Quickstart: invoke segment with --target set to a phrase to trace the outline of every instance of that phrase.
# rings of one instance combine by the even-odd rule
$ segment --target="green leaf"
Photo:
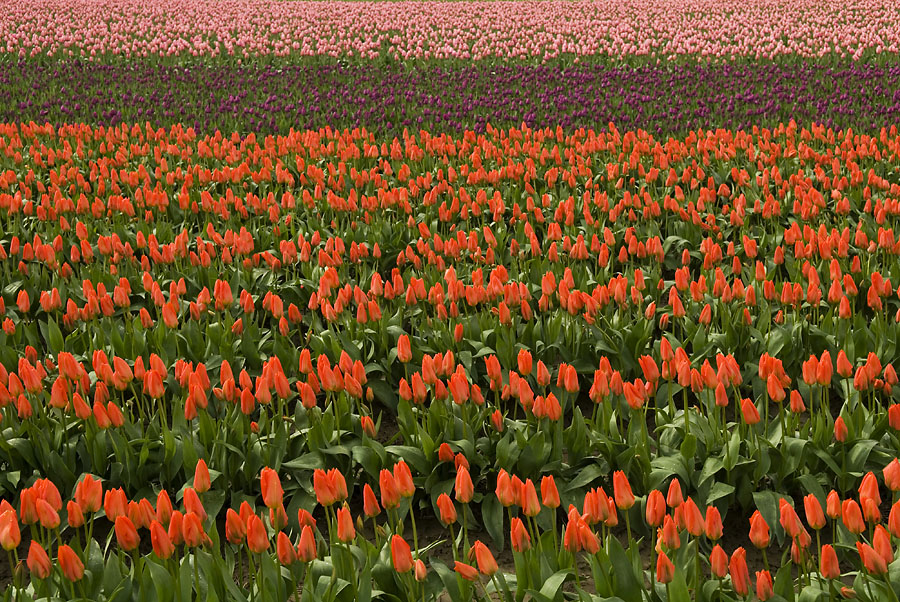
[[[621,596],[625,602],[641,602],[641,593],[643,589],[638,583],[632,564],[617,538],[610,534],[607,540],[607,549],[609,557],[613,567],[613,572],[615,583],[614,591]]]
[[[561,599],[562,590],[562,586],[572,573],[572,569],[567,569],[558,571],[545,581],[540,591],[540,594],[551,600]]]
[[[483,522],[488,533],[496,545],[499,546],[498,552],[502,552],[505,544],[505,538],[503,534],[504,519],[503,512],[503,508],[498,499],[495,495],[487,495],[481,505]]]

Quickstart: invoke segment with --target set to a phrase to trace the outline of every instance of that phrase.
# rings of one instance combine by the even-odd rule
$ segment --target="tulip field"
[[[439,2],[212,0],[23,0],[0,11],[0,541],[1,600],[336,602],[752,602],[900,601],[900,5],[864,0]]]

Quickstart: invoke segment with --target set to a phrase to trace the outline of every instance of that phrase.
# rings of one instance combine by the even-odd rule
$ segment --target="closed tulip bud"
[[[246,536],[246,523],[233,509],[229,508],[226,513],[225,532],[226,538],[231,544],[238,545],[242,545]]]
[[[822,546],[820,554],[820,572],[825,579],[836,579],[840,578],[840,571],[838,559],[834,548],[828,544]]]
[[[660,491],[656,490],[652,490],[647,498],[645,516],[648,525],[655,528],[661,524],[666,513],[665,499]]]
[[[150,525],[151,541],[154,553],[159,559],[166,560],[171,557],[174,552],[174,546],[166,530],[159,521],[153,520]]]
[[[628,510],[634,505],[635,499],[629,482],[623,471],[616,471],[613,476],[614,494],[615,502],[619,509],[624,510]]]
[[[505,427],[503,414],[501,414],[499,410],[495,410],[491,415],[491,423],[494,429],[498,432],[503,432]]]
[[[900,491],[900,460],[895,458],[884,468],[883,473],[885,484],[892,492]]]
[[[14,510],[9,509],[0,514],[0,545],[8,552],[18,548],[21,542],[21,535],[17,516]]]
[[[724,578],[728,571],[728,557],[720,545],[716,544],[713,549],[710,555],[710,565],[712,575],[719,579]]]
[[[275,508],[283,503],[283,490],[277,472],[270,468],[266,467],[261,470],[261,488],[264,505],[269,508]]]
[[[835,519],[841,516],[842,504],[839,494],[833,489],[826,498],[826,513],[829,518]]]
[[[171,516],[173,512],[173,507],[169,495],[165,490],[161,490],[157,496],[156,509],[156,518],[164,525],[168,525]]]
[[[680,548],[681,544],[680,538],[678,534],[678,530],[674,520],[670,515],[666,515],[663,520],[663,524],[660,537],[660,541],[665,548],[669,550],[675,550]]]
[[[862,533],[865,529],[862,513],[858,504],[854,500],[848,499],[843,501],[841,508],[841,518],[845,526],[851,533],[858,534]]]
[[[499,568],[494,557],[486,545],[479,540],[476,540],[470,549],[469,556],[470,559],[475,558],[478,569],[481,574],[489,577],[495,574]]]
[[[475,581],[478,577],[478,570],[473,566],[456,561],[454,565],[454,570],[464,579],[468,581]]]
[[[372,518],[378,515],[381,511],[381,510],[374,492],[369,484],[366,482],[363,492],[363,499],[364,513],[367,518]]]
[[[723,527],[720,513],[715,506],[708,506],[707,508],[705,520],[705,533],[708,538],[713,541],[716,541],[722,537],[723,533]]]
[[[453,503],[449,496],[445,493],[442,493],[438,498],[436,502],[438,507],[440,520],[445,526],[455,523],[457,519],[457,512]]]
[[[205,521],[207,517],[205,509],[196,492],[193,488],[185,488],[183,495],[183,502],[186,513],[193,513],[200,517],[200,521]]]
[[[410,340],[408,336],[404,334],[399,337],[397,349],[397,357],[400,362],[405,363],[411,361],[412,355]]]
[[[881,525],[877,525],[875,528],[873,540],[873,548],[882,558],[887,566],[894,560],[894,555],[889,532]]]
[[[660,552],[657,558],[656,571],[656,581],[663,584],[667,584],[671,582],[674,576],[675,569],[673,564],[666,554],[664,552]]]
[[[83,563],[76,553],[67,545],[63,544],[58,547],[58,562],[64,577],[71,582],[79,581],[84,576],[84,567]]]
[[[348,508],[344,506],[337,511],[337,536],[340,541],[347,543],[354,540],[356,536],[356,533],[350,512]]]
[[[757,424],[760,420],[760,414],[754,403],[749,398],[744,398],[741,402],[741,410],[745,423],[751,426]]]
[[[553,475],[543,476],[541,483],[541,490],[542,502],[545,507],[552,509],[558,508],[560,505],[560,499]]]
[[[770,572],[766,570],[756,572],[756,588],[757,598],[762,602],[764,602],[769,599],[774,595],[773,586],[773,581]]]
[[[520,497],[519,504],[526,516],[532,517],[537,516],[540,512],[540,503],[538,499],[535,486],[531,479],[526,479],[525,483],[520,492]]]
[[[457,471],[455,482],[456,500],[462,503],[470,503],[474,494],[474,487],[468,470],[464,467],[460,467]]]
[[[532,357],[531,353],[525,349],[520,349],[517,356],[518,371],[522,377],[526,377],[531,374],[533,368]]]
[[[397,486],[398,491],[402,497],[412,497],[415,491],[415,487],[409,466],[402,460],[394,465],[393,473]]]
[[[683,502],[683,495],[680,483],[677,479],[673,479],[671,482],[667,493],[666,502],[669,507],[674,509],[680,506]]]
[[[311,527],[304,524],[297,550],[297,558],[303,562],[310,562],[316,558],[317,554],[315,537]]]
[[[846,441],[848,436],[848,429],[842,417],[839,416],[836,420],[834,426],[834,434],[835,440],[842,443]]]
[[[754,546],[760,549],[768,547],[770,540],[769,527],[759,511],[755,511],[750,520],[750,539]]]
[[[398,573],[406,573],[413,569],[413,560],[409,544],[404,540],[402,536],[394,534],[391,540],[391,554],[393,566]]]
[[[194,476],[193,487],[197,492],[202,494],[209,490],[211,486],[211,481],[209,471],[206,462],[201,458],[197,463]]]
[[[84,515],[80,506],[73,499],[67,502],[67,520],[70,527],[75,528],[81,528],[84,524]]]
[[[705,529],[705,521],[703,516],[695,502],[693,502],[692,498],[688,497],[685,501],[681,508],[684,516],[684,524],[689,534],[694,537],[698,537],[702,535]]]
[[[258,515],[253,514],[248,517],[247,524],[247,543],[251,552],[258,554],[262,553],[269,549],[270,544],[267,532],[263,522]]]
[[[513,550],[520,553],[526,551],[531,548],[531,538],[523,522],[519,517],[514,517],[511,522],[511,543]]]
[[[887,571],[887,564],[882,557],[868,544],[857,541],[856,546],[862,562],[865,568],[870,574],[877,575],[884,575]]]
[[[31,574],[34,578],[41,579],[45,579],[50,576],[52,569],[52,565],[49,556],[41,545],[36,541],[32,540],[30,545],[26,563]]]
[[[361,427],[364,434],[370,438],[374,438],[376,436],[376,432],[374,422],[370,416],[363,416],[361,419]]]
[[[417,582],[424,582],[427,576],[427,571],[426,567],[424,563],[421,559],[417,559],[414,564],[414,572],[415,578]]]
[[[379,484],[381,495],[381,504],[386,509],[390,509],[398,507],[400,502],[400,495],[396,480],[393,474],[388,470],[382,469],[380,473]]]
[[[38,498],[35,502],[35,508],[40,525],[46,529],[56,529],[60,523],[60,518],[58,513],[46,500]]]
[[[729,564],[729,570],[735,592],[741,596],[745,596],[749,594],[750,587],[749,584],[749,573],[746,562],[746,551],[743,547],[739,547],[732,555]]]
[[[891,533],[895,537],[900,538],[900,500],[892,505],[889,515],[888,522],[888,527]]]
[[[286,566],[292,565],[296,559],[296,552],[289,538],[283,531],[279,531],[276,540],[276,555],[281,565]]]
[[[819,530],[825,526],[825,517],[818,499],[812,494],[808,494],[804,499],[804,506],[807,523],[815,530]]]
[[[84,512],[91,513],[98,511],[101,506],[103,493],[102,488],[102,484],[91,475],[89,474],[76,486],[75,493],[75,500]]]
[[[204,544],[207,536],[203,528],[201,517],[195,513],[189,511],[182,517],[181,524],[182,535],[184,539],[184,543],[189,547],[198,547]],[[171,530],[171,522],[170,524],[170,532]]]

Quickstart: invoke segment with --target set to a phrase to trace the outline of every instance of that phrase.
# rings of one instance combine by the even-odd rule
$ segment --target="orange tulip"
[[[744,421],[750,426],[757,424],[760,420],[760,414],[754,403],[749,398],[744,398],[741,402],[741,409]]]
[[[283,490],[277,472],[270,468],[266,467],[261,470],[261,488],[263,500],[267,508],[275,508],[283,503]]]
[[[297,550],[297,558],[303,562],[310,562],[315,559],[317,555],[315,538],[312,529],[309,525],[304,525],[303,528]]]
[[[542,502],[545,507],[552,509],[558,508],[560,505],[560,499],[553,475],[543,476],[541,483],[541,488]]]
[[[442,493],[438,498],[436,502],[439,510],[441,524],[448,525],[455,523],[457,519],[457,512],[453,503],[449,496],[445,493]]]
[[[166,530],[159,521],[153,520],[150,525],[151,541],[154,553],[162,560],[166,560],[171,557],[174,552],[174,546]]]
[[[859,534],[865,531],[865,525],[859,505],[853,500],[848,499],[844,501],[841,507],[841,515],[842,521],[847,529],[852,533]]]
[[[415,487],[409,467],[402,459],[394,466],[393,474],[396,481],[398,491],[402,497],[412,497],[415,491]]]
[[[211,481],[209,471],[206,463],[202,458],[196,463],[193,487],[198,493],[204,493],[210,489],[211,485]]]
[[[614,494],[615,502],[619,509],[624,510],[628,510],[634,505],[635,499],[629,482],[623,471],[616,471],[613,476]]]
[[[397,482],[395,477],[389,470],[382,469],[379,476],[379,485],[381,493],[381,500],[382,506],[386,509],[390,509],[398,507],[400,502],[400,494]]]
[[[140,540],[133,522],[126,516],[123,515],[116,518],[115,523],[115,531],[118,543],[121,548],[128,552],[132,551],[138,547]]]
[[[656,581],[663,584],[667,584],[671,582],[674,576],[674,565],[665,553],[666,552],[660,552],[657,558],[656,571]]]
[[[0,514],[0,545],[7,551],[11,551],[17,548],[21,542],[21,537],[18,520],[14,510],[10,509]]]
[[[870,545],[857,541],[856,544],[859,555],[866,570],[871,574],[882,575],[887,572],[887,564],[882,556],[877,553]]]
[[[454,565],[454,570],[464,579],[471,581],[475,581],[478,577],[478,570],[473,566],[456,561]]]
[[[723,527],[720,513],[715,506],[708,506],[707,509],[705,519],[705,532],[707,537],[712,541],[716,541],[722,537],[723,533]]]
[[[347,543],[354,540],[356,536],[356,532],[354,527],[353,522],[349,509],[345,506],[337,510],[337,538],[342,542]]]
[[[498,566],[496,561],[489,549],[480,540],[476,540],[470,549],[469,556],[470,560],[474,555],[479,572],[486,576],[491,576],[498,571]]]
[[[750,539],[754,546],[760,549],[768,547],[770,540],[769,527],[760,512],[756,509],[750,520]]]
[[[712,575],[720,579],[726,575],[728,571],[728,557],[720,545],[716,544],[713,548],[710,557],[710,564]]]
[[[397,357],[400,362],[405,363],[411,361],[412,355],[410,340],[408,336],[404,334],[399,337],[397,349]]]
[[[511,522],[511,532],[510,537],[513,550],[517,552],[524,552],[531,548],[531,538],[523,522],[519,517],[514,517]]]
[[[258,515],[254,514],[249,516],[247,523],[247,540],[248,546],[251,552],[258,554],[262,553],[269,549],[270,544],[267,532],[262,520]]]
[[[524,515],[530,517],[534,517],[538,515],[541,509],[534,484],[531,479],[526,479],[525,483],[520,491],[520,497],[519,504],[522,509]]]
[[[283,531],[279,531],[276,541],[276,552],[279,562],[284,566],[290,566],[297,559],[296,552],[289,538]]]
[[[826,544],[822,546],[820,554],[820,572],[825,579],[836,579],[840,577],[840,570],[837,556],[833,546]]]
[[[683,503],[683,495],[680,483],[677,479],[673,479],[670,484],[667,494],[666,501],[667,505],[671,508],[676,508]]]
[[[189,511],[182,517],[181,524],[182,535],[186,546],[190,547],[198,547],[204,544],[207,536],[203,528],[201,516],[193,512]]]
[[[770,572],[766,570],[756,572],[756,586],[757,598],[762,602],[764,602],[774,595],[773,586],[773,581]]]
[[[98,511],[102,504],[103,490],[101,482],[94,479],[93,475],[87,474],[81,482],[76,486],[74,498],[85,513],[93,513]]]
[[[741,596],[746,596],[749,592],[749,574],[746,562],[746,551],[743,547],[739,547],[732,555],[729,564],[729,570],[735,592]]]
[[[363,492],[363,503],[364,513],[367,518],[371,518],[376,516],[381,512],[381,508],[378,503],[376,496],[370,485],[366,482]]]
[[[462,503],[468,503],[472,500],[474,493],[474,486],[468,471],[465,467],[461,467],[457,470],[457,474],[455,482],[456,500]]]
[[[62,572],[65,578],[72,582],[80,581],[84,574],[84,567],[83,563],[76,553],[67,545],[63,544],[58,547],[58,561]]]
[[[834,428],[834,434],[835,440],[842,443],[846,441],[848,436],[848,429],[843,419],[840,415],[835,421]]]
[[[391,540],[391,554],[392,560],[395,570],[399,573],[406,573],[413,569],[413,560],[409,544],[404,540],[402,536],[394,534]]]
[[[84,524],[84,515],[78,503],[73,500],[69,500],[67,504],[67,521],[70,527],[75,528],[81,528]]]
[[[26,562],[29,570],[34,578],[40,579],[44,579],[48,578],[52,570],[52,565],[49,556],[42,546],[37,541],[32,540],[30,544],[29,551]]]
[[[229,508],[226,513],[225,529],[226,539],[231,543],[235,545],[240,545],[244,542],[246,535],[246,523],[233,509]]]

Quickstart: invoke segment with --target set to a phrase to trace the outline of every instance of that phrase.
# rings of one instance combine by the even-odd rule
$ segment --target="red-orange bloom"
[[[67,545],[63,544],[58,547],[58,561],[62,572],[65,578],[72,582],[80,581],[84,574],[84,567],[83,563],[76,553]]]
[[[404,540],[402,536],[394,534],[391,540],[391,554],[392,560],[395,570],[399,573],[406,573],[413,569],[413,560],[409,544]]]
[[[277,472],[270,468],[264,467],[261,473],[261,488],[264,505],[269,508],[275,508],[283,503],[283,490]]]
[[[822,546],[820,554],[820,572],[825,579],[836,579],[840,577],[840,571],[838,559],[834,548],[828,544]]]
[[[750,539],[754,546],[761,549],[768,547],[770,539],[769,527],[760,512],[756,509],[750,520]]]
[[[486,576],[491,576],[498,571],[498,566],[494,557],[486,545],[479,540],[476,540],[470,549],[469,556],[470,560],[474,555],[479,572]]]
[[[467,468],[461,466],[457,469],[457,473],[455,481],[455,494],[456,500],[462,503],[470,503],[474,494],[474,486]]]
[[[743,547],[739,547],[732,555],[729,564],[729,570],[735,592],[739,595],[746,596],[750,592],[749,575],[746,560],[746,551]]]
[[[634,505],[635,499],[629,482],[623,471],[616,471],[613,476],[614,496],[616,505],[622,510],[628,510]]]
[[[666,584],[670,583],[674,576],[674,565],[665,553],[666,552],[660,552],[657,558],[656,573],[656,579],[659,583]]]

